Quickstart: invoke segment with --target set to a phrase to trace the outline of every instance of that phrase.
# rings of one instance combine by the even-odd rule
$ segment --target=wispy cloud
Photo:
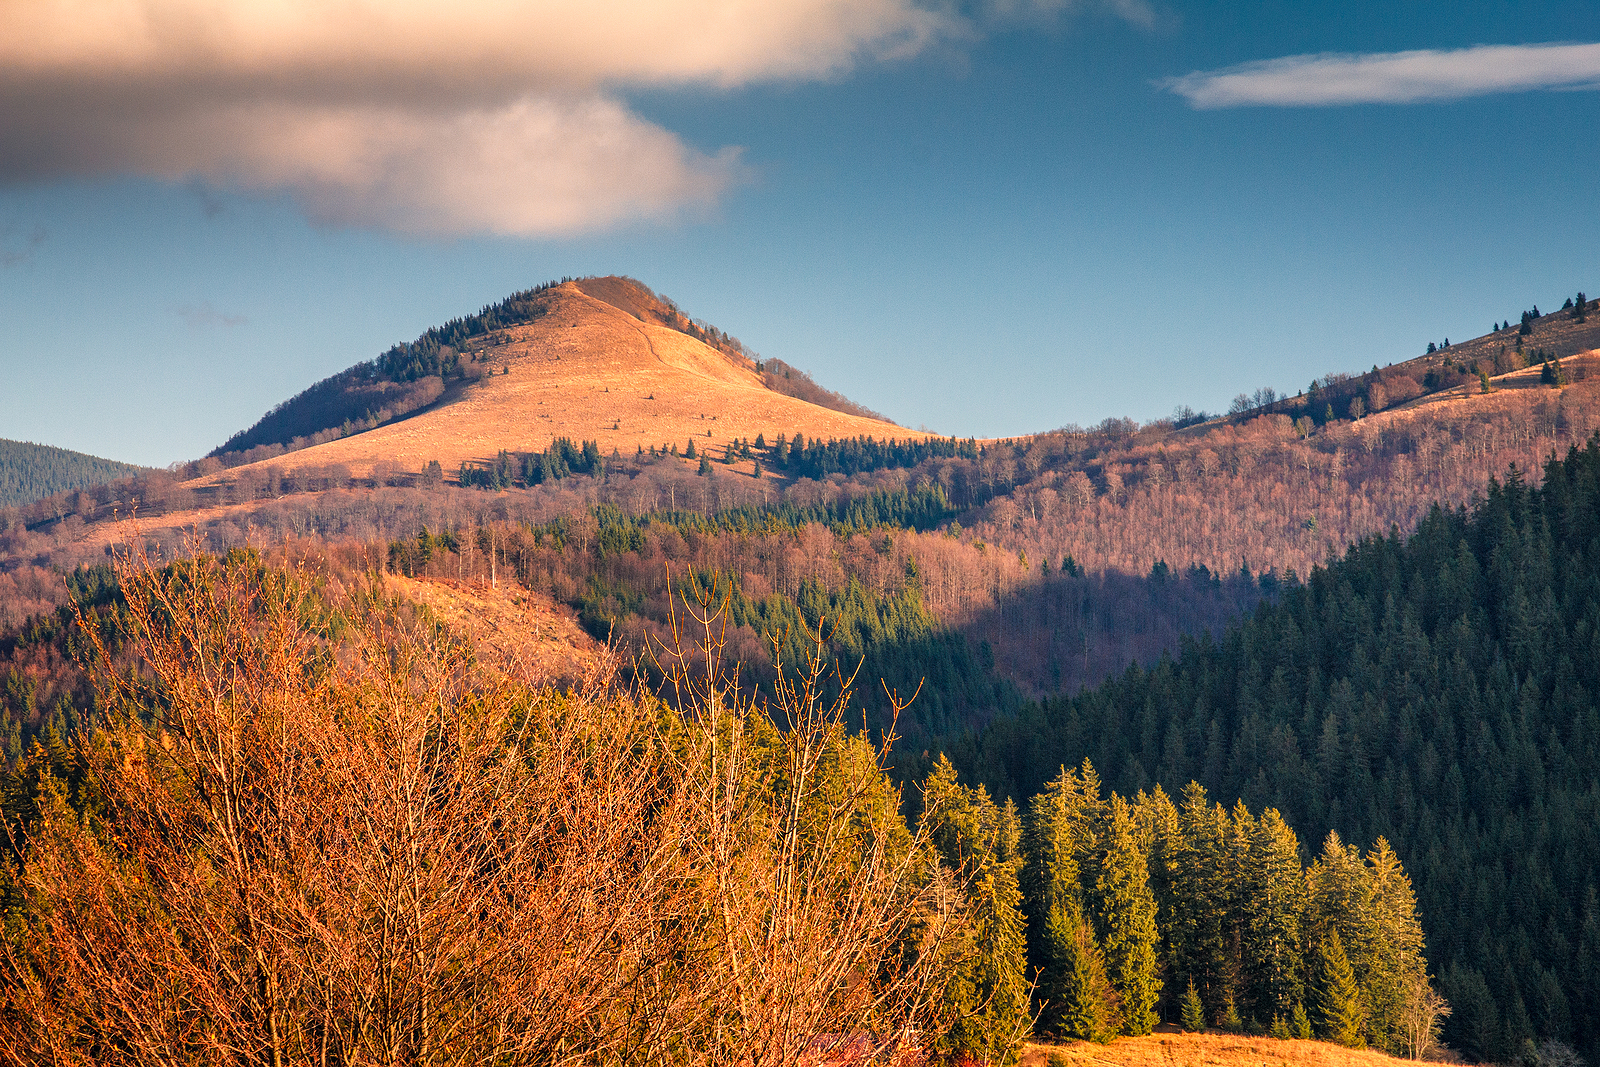
[[[88,175],[138,175],[230,192],[289,195],[319,223],[376,227],[414,234],[562,235],[703,210],[747,177],[737,148],[698,148],[632,112],[622,101],[629,90],[694,86],[719,88],[835,77],[861,64],[917,54],[940,42],[963,43],[1028,12],[1058,17],[1099,8],[1136,23],[1150,19],[1147,0],[602,0],[355,0],[225,4],[198,0],[124,0],[86,5],[79,0],[0,1],[0,183]]]
[[[36,226],[25,231],[13,224],[0,226],[0,268],[8,269],[26,264],[32,260],[37,249],[46,240],[47,232],[43,227]]]
[[[1403,103],[1458,99],[1484,95],[1539,90],[1600,88],[1600,44],[1484,45],[1456,50],[1423,50],[1389,53],[1299,55],[1198,72],[1164,81],[1162,86],[1186,98],[1193,107],[1205,109],[1251,106],[1332,106],[1371,103]]]
[[[242,315],[218,311],[208,300],[194,304],[186,304],[172,308],[173,312],[182,319],[192,329],[198,330],[219,327],[230,328],[248,325],[248,318]]]

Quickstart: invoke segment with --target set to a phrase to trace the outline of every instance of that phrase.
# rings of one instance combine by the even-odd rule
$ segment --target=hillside
[[[430,578],[441,616],[491,616],[502,634],[526,624],[515,601],[525,591],[567,619],[555,659],[593,639],[613,639],[626,657],[670,638],[674,598],[713,579],[728,601],[728,649],[746,681],[765,686],[800,655],[800,630],[827,623],[832,661],[919,699],[898,721],[897,776],[924,779],[941,749],[994,796],[1025,800],[1060,768],[1088,757],[1123,797],[1196,779],[1222,801],[1277,808],[1308,844],[1330,830],[1362,843],[1386,835],[1416,880],[1430,956],[1451,1002],[1450,1042],[1474,1058],[1506,1060],[1534,1036],[1595,1048],[1593,946],[1600,946],[1599,870],[1561,857],[1595,857],[1595,636],[1592,450],[1551,470],[1556,490],[1529,490],[1530,474],[1600,429],[1600,365],[1588,351],[1562,359],[1564,386],[1531,367],[1467,376],[1404,388],[1405,372],[1326,378],[1316,419],[1305,397],[1201,425],[1106,423],[1006,442],[907,441],[813,440],[797,451],[771,436],[747,458],[715,448],[707,473],[677,457],[633,453],[559,477],[492,491],[426,478],[414,463],[335,461],[317,450],[358,446],[459,406],[499,434],[530,396],[609,397],[610,352],[619,364],[712,391],[795,402],[761,386],[742,356],[632,315],[569,284],[550,289],[551,314],[495,334],[502,345],[466,350],[465,365],[512,369],[454,383],[435,410],[251,467],[217,470],[187,484],[159,471],[84,496],[0,511],[1,590],[32,606],[61,603],[60,569],[98,561],[126,538],[178,555],[187,529],[214,551],[292,543],[327,546],[402,580]],[[61,665],[26,642],[8,712],[19,747],[48,719],[71,723],[82,688],[26,688]],[[866,685],[851,719],[886,726],[887,697]],[[1531,322],[1529,338],[1564,326],[1559,316]],[[106,520],[138,505],[138,528]]]
[[[435,461],[452,477],[462,464],[487,465],[501,452],[540,453],[559,438],[597,441],[603,455],[699,443],[720,450],[734,440],[799,433],[824,439],[864,434],[922,436],[893,426],[785,368],[783,377],[763,371],[735,338],[685,317],[677,308],[632,279],[605,277],[555,283],[522,293],[322,382],[279,407],[214,453],[232,465],[243,459],[280,468],[343,466],[362,476],[379,463],[414,472]]]
[[[138,473],[143,469],[134,465],[97,457],[52,446],[0,439],[0,507],[16,506],[79,489],[98,485]]]
[[[1312,841],[1331,830],[1358,840],[1387,837],[1412,872],[1432,962],[1454,1011],[1445,1028],[1449,1044],[1479,1061],[1509,1062],[1529,1039],[1564,1041],[1591,1057],[1600,1043],[1600,796],[1600,438],[1597,432],[1584,448],[1548,462],[1539,489],[1513,471],[1470,510],[1433,511],[1410,536],[1371,536],[1216,639],[1190,643],[1146,672],[1135,668],[1095,690],[1049,699],[954,744],[955,762],[998,796],[1029,797],[1061,767],[1090,757],[1111,788],[1131,792],[1197,780],[1215,795],[1275,809]]]

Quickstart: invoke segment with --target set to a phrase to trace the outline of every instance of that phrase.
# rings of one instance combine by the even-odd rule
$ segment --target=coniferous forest
[[[138,474],[142,468],[133,465],[50,446],[0,439],[0,507],[12,507]]]
[[[1543,485],[1531,487],[1514,468],[1475,508],[1433,512],[1411,537],[1371,537],[1216,641],[1187,642],[1181,654],[1077,696],[1047,699],[954,744],[954,763],[1001,797],[1036,797],[1062,766],[1089,757],[1124,794],[1195,779],[1214,795],[1276,810],[1301,836],[1315,840],[1335,831],[1350,840],[1388,839],[1414,876],[1429,958],[1451,1010],[1445,1038],[1465,1055],[1504,1063],[1532,1040],[1560,1040],[1594,1057],[1600,1037],[1600,664],[1600,440],[1599,436],[1545,467]]]

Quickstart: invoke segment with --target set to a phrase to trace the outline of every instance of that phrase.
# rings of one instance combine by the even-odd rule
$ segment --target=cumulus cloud
[[[666,218],[711,205],[746,174],[736,149],[701,151],[630,111],[618,98],[626,90],[697,85],[732,88],[756,82],[834,77],[862,61],[906,55],[966,32],[967,22],[947,6],[925,7],[913,0],[655,0],[454,0],[279,0],[269,3],[185,0],[0,0],[0,183],[81,175],[136,175],[248,193],[287,193],[318,223],[381,227],[416,235],[564,235],[642,219]]]
[[[1096,10],[1149,26],[1148,0],[540,0],[0,0],[0,183],[89,175],[135,175],[189,184],[201,191],[289,195],[318,223],[384,228],[417,235],[563,235],[705,209],[747,175],[736,148],[701,150],[631,112],[621,100],[627,91],[692,86],[719,88],[840,76],[861,63],[913,55],[941,42],[964,42],[1000,25]]]
[[[1390,53],[1301,55],[1247,63],[1211,71],[1200,71],[1166,81],[1163,86],[1186,98],[1192,106],[1203,109],[1248,106],[1331,106],[1368,103],[1405,103],[1547,89],[1600,89],[1600,44],[1542,44],[1538,45],[1482,46],[1453,50],[1424,50]]]

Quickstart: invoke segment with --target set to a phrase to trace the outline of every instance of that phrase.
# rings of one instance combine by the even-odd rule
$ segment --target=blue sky
[[[389,69],[434,70],[425,0],[397,3],[422,13],[359,57],[328,51],[309,33],[257,48],[267,32],[240,18],[201,41],[155,38],[163,63],[128,58],[117,80],[100,74],[128,32],[65,41],[82,30],[0,11],[0,40],[65,40],[46,60],[0,81],[0,434],[158,466],[198,456],[311,382],[517,289],[564,274],[629,273],[706,319],[904,424],[972,436],[1012,435],[1124,415],[1146,421],[1183,404],[1218,411],[1239,391],[1301,389],[1314,376],[1410,358],[1432,341],[1470,337],[1536,303],[1548,311],[1580,288],[1600,293],[1600,93],[1600,12],[1585,4],[991,3],[960,8],[884,0],[798,0],[757,5],[769,22],[699,27],[693,5],[619,43],[604,32],[629,16],[626,2],[550,31],[547,53],[477,53],[474,71],[398,83]],[[454,4],[464,47],[506,36],[507,4]],[[381,166],[328,148],[358,126]],[[217,112],[219,97],[258,110]],[[596,129],[593,151],[567,152]]]

